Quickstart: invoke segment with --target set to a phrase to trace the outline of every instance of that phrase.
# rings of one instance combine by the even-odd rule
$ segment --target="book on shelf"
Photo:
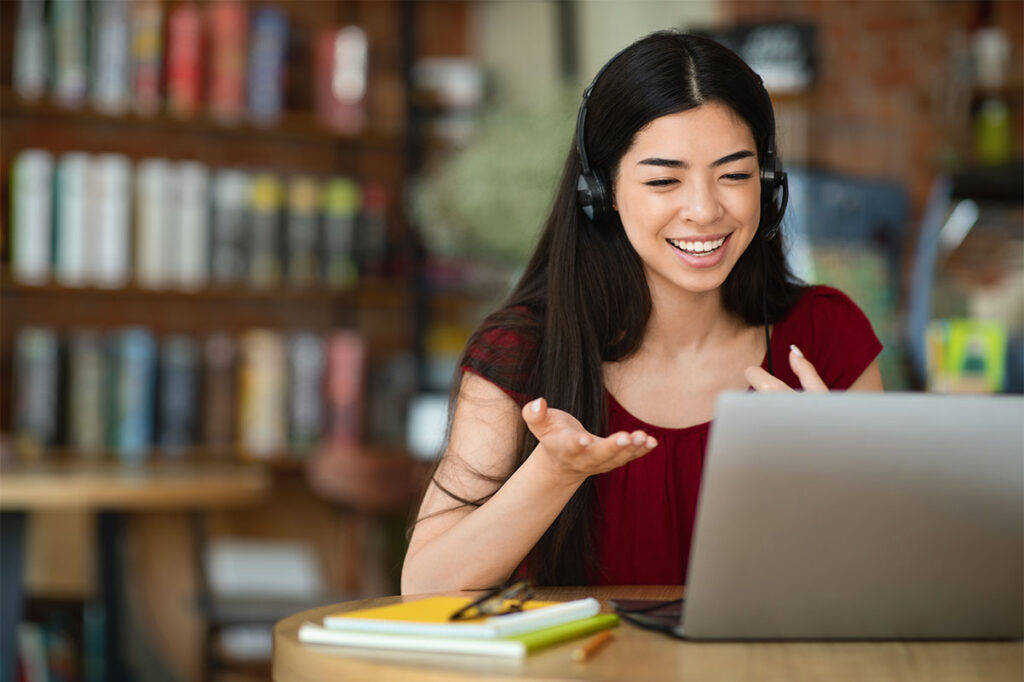
[[[83,286],[87,283],[89,267],[87,253],[90,237],[87,231],[89,190],[89,155],[79,152],[72,152],[63,155],[57,160],[55,190],[55,242],[54,276],[57,282],[65,286]]]
[[[248,108],[251,119],[259,125],[269,125],[275,123],[282,113],[284,100],[284,70],[286,62],[289,26],[287,16],[278,8],[266,6],[255,10],[251,18],[248,82]]]
[[[137,114],[144,116],[150,116],[159,112],[161,105],[161,82],[163,47],[163,9],[161,0],[136,0],[132,3],[131,18],[131,79],[134,109]]]
[[[153,443],[157,352],[156,341],[151,332],[143,328],[131,328],[112,333],[111,345],[110,446],[124,461],[137,461],[146,457]]]
[[[133,179],[133,169],[128,157],[115,154],[102,154],[91,158],[89,168],[92,183],[87,203],[89,214],[87,227],[88,241],[86,249],[87,276],[91,283],[104,288],[124,287],[130,279],[131,261],[129,248],[131,229],[131,195]]]
[[[333,443],[357,443],[362,441],[364,433],[364,411],[367,353],[365,341],[357,332],[348,330],[332,333],[327,340],[327,363],[326,392],[327,414],[326,438]]]
[[[87,28],[86,16],[87,12],[85,0],[65,0],[51,4],[52,40],[54,59],[53,79],[54,85],[54,94],[58,103],[65,106],[74,107],[80,106],[85,98],[88,86],[88,72],[86,46]]]
[[[469,598],[439,596],[385,606],[335,614],[325,617],[322,625],[307,622],[300,627],[299,638],[302,642],[363,648],[508,657],[522,657],[537,650],[581,636],[616,626],[620,619],[614,614],[600,614],[597,599],[588,598],[566,602],[527,601],[522,612],[468,621],[449,621],[450,615],[470,602]]]
[[[177,216],[179,220],[177,228],[172,230],[177,233],[177,262],[176,283],[178,287],[187,290],[198,290],[207,284],[209,277],[209,241],[210,237],[209,216],[209,174],[205,165],[195,162],[182,162],[177,165],[179,195]]]
[[[221,123],[232,124],[241,119],[245,109],[245,96],[248,22],[247,11],[241,0],[213,0],[207,8],[207,26],[209,53],[208,103],[211,115]]]
[[[290,385],[288,402],[289,418],[289,438],[291,446],[295,451],[303,453],[310,451],[320,440],[323,432],[324,415],[323,415],[325,363],[326,359],[324,340],[319,334],[308,332],[294,332],[288,339],[289,381]]]
[[[238,368],[237,363],[237,349],[235,341],[231,335],[222,332],[211,335],[205,339],[203,346],[202,437],[203,444],[215,451],[222,452],[229,451],[235,443],[236,405]]]
[[[202,15],[198,7],[190,3],[183,3],[173,6],[170,10],[167,19],[166,70],[166,86],[167,108],[172,115],[181,118],[191,117],[199,110],[200,100],[202,28]]]
[[[320,248],[318,211],[319,205],[319,187],[313,178],[298,175],[289,182],[287,199],[288,209],[285,227],[287,251],[287,278],[290,284],[300,287],[310,286],[319,280],[318,268]]]
[[[198,418],[198,389],[200,354],[198,343],[186,335],[174,334],[161,339],[159,351],[159,392],[157,398],[157,446],[166,454],[179,455],[189,446],[194,443]]]
[[[15,91],[23,98],[31,100],[40,98],[46,92],[49,48],[49,41],[45,17],[45,4],[36,0],[20,0],[19,4],[14,46],[12,77]]]
[[[283,192],[279,179],[273,174],[263,173],[252,176],[250,190],[248,280],[250,285],[256,288],[267,288],[275,286],[280,282],[282,266],[281,255],[281,228],[280,224]]]
[[[210,260],[211,280],[218,284],[238,284],[244,281],[247,274],[248,232],[249,176],[240,170],[224,169],[216,172],[214,176],[212,195],[212,226]]]
[[[72,333],[68,340],[68,445],[85,458],[100,456],[106,447],[106,408],[108,401],[108,390],[107,361],[104,337],[99,332],[90,330],[79,330]]]
[[[363,188],[362,214],[357,229],[357,257],[361,274],[383,275],[388,252],[389,236],[388,207],[389,198],[385,189],[380,185],[373,183],[366,183]]]
[[[357,182],[347,178],[338,177],[328,180],[323,189],[322,196],[324,253],[323,276],[329,286],[337,289],[351,287],[358,278],[358,267],[356,261],[356,230],[361,201],[361,193]]]
[[[55,441],[57,436],[59,403],[58,390],[59,368],[59,341],[56,333],[53,329],[38,327],[22,327],[16,334],[14,344],[14,424],[15,448],[20,458],[28,460],[38,459]]]
[[[122,114],[127,110],[130,103],[129,76],[130,60],[130,21],[129,0],[105,0],[92,5],[92,15],[90,97],[93,106],[99,111],[109,114]]]
[[[171,163],[165,159],[151,158],[139,162],[136,177],[135,278],[140,287],[152,289],[161,289],[170,285],[176,264],[172,258],[174,247],[171,240],[174,236],[171,208],[174,203],[174,186],[175,174]]]
[[[365,32],[357,26],[323,28],[315,37],[314,52],[315,103],[318,120],[326,127],[344,134],[358,133],[365,125],[366,119],[365,100],[368,88],[368,42]]]
[[[11,184],[12,208],[12,240],[11,251],[13,276],[19,282],[29,284],[44,284],[50,278],[52,245],[52,201],[54,165],[52,156],[47,152],[35,149],[21,151],[14,160]]]
[[[276,456],[285,450],[287,442],[287,422],[286,418],[287,364],[284,342],[280,333],[268,330],[254,329],[246,332],[240,339],[240,370],[238,416],[238,433],[239,449],[244,456],[260,459]]]

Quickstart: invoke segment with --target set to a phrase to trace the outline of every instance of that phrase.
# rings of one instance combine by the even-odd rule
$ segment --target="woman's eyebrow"
[[[673,168],[689,168],[689,163],[683,160],[659,158],[660,157],[651,157],[640,160],[636,165],[646,165]],[[753,152],[749,150],[741,150],[727,155],[713,162],[710,166],[717,167],[738,160],[755,156]]]

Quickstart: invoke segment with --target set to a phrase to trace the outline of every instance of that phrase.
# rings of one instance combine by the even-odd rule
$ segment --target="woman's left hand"
[[[829,389],[820,377],[812,364],[795,345],[790,345],[789,364],[799,379],[804,392],[827,392]],[[761,367],[752,366],[745,369],[745,375],[749,383],[756,391],[763,392],[794,391],[786,383],[770,374]]]

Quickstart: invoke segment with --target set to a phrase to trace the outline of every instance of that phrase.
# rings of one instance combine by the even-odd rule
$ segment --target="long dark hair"
[[[460,364],[527,401],[543,395],[551,405],[575,416],[589,432],[603,435],[608,421],[601,363],[625,359],[639,348],[651,310],[650,294],[640,258],[628,240],[617,214],[599,227],[585,217],[577,204],[576,183],[582,167],[575,148],[568,154],[550,213],[534,253],[511,295],[472,335]],[[716,101],[729,107],[750,126],[762,164],[775,130],[770,99],[759,78],[736,54],[709,38],[667,31],[650,34],[616,55],[596,82],[589,100],[584,141],[590,165],[611,179],[637,132],[652,120]],[[780,235],[744,252],[721,287],[724,308],[750,325],[771,324],[785,317],[799,297],[801,288],[787,267]],[[538,584],[586,584],[595,576],[594,495],[592,479],[586,479],[530,553],[527,569]],[[520,421],[517,467],[529,456],[538,442]],[[779,218],[777,206],[763,202],[758,235]],[[461,504],[480,505],[488,499],[466,500],[450,492],[434,478],[434,483]]]

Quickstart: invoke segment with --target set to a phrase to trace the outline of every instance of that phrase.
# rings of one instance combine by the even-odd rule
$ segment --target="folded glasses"
[[[481,617],[503,615],[522,611],[524,603],[533,597],[533,585],[529,579],[521,579],[512,583],[493,588],[476,600],[459,609],[448,618],[452,621],[473,619]]]

